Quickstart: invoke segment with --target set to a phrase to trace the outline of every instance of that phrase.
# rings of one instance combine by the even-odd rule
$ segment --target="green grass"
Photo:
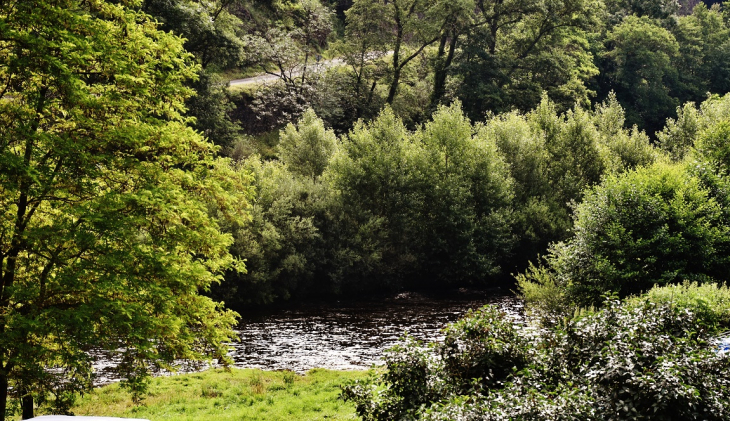
[[[244,94],[250,96],[254,95],[255,93],[261,85],[260,83],[245,83],[243,84],[233,85],[228,88],[229,92],[236,94]]]
[[[153,379],[150,388],[150,394],[139,407],[134,405],[129,394],[116,384],[99,388],[84,396],[72,410],[77,415],[113,416],[159,420],[305,420],[357,420],[353,404],[346,403],[339,398],[340,385],[349,380],[363,378],[368,374],[363,371],[335,371],[315,369],[302,376],[288,371],[273,372],[248,369],[233,369],[230,373],[220,369],[212,369],[205,372]]]

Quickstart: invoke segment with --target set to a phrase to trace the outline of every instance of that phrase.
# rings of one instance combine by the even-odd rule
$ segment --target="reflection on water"
[[[363,369],[380,362],[382,351],[394,345],[405,331],[417,339],[431,341],[442,339],[441,329],[448,323],[455,321],[469,310],[487,304],[498,305],[517,320],[522,316],[522,302],[513,296],[486,292],[462,291],[436,297],[410,293],[402,294],[392,299],[381,301],[304,306],[296,309],[281,310],[258,316],[245,316],[239,328],[240,342],[233,345],[235,349],[231,354],[238,368],[287,369],[302,372],[318,367],[333,369]]]
[[[469,310],[488,304],[497,305],[519,322],[522,316],[522,301],[511,295],[506,295],[498,290],[486,291],[459,290],[446,294],[442,293],[436,296],[413,293],[405,293],[389,299],[381,300],[302,305],[294,309],[274,310],[258,314],[244,314],[237,331],[241,340],[233,344],[231,354],[235,366],[240,368],[287,369],[302,373],[313,368],[344,369],[365,369],[380,362],[383,351],[395,344],[406,330],[411,336],[424,341],[434,341],[442,339],[441,329],[448,323],[457,320]],[[96,351],[92,354],[96,361],[94,365],[96,373],[94,384],[100,385],[120,380],[113,370],[120,361],[105,353]],[[202,369],[206,366],[189,362],[180,362],[178,374]],[[163,371],[156,375],[167,375],[171,373]]]

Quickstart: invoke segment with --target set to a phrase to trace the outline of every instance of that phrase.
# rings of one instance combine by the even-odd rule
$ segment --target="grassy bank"
[[[169,377],[155,378],[152,382],[149,395],[141,406],[134,406],[128,393],[115,384],[97,389],[80,399],[73,411],[76,415],[90,415],[146,418],[152,420],[316,420],[349,420],[356,419],[353,405],[338,398],[340,391],[339,385],[348,380],[365,377],[367,372],[349,371],[311,370],[305,375],[298,375],[292,372],[275,372],[247,369],[243,370],[235,369],[230,372],[217,369],[203,372]]]

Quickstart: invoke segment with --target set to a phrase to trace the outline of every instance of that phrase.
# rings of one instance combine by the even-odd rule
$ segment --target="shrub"
[[[564,288],[572,301],[580,305],[598,304],[605,294],[613,292],[626,296],[648,290],[654,285],[666,285],[686,280],[704,282],[722,278],[729,268],[727,255],[720,252],[728,246],[728,228],[721,208],[700,181],[681,166],[662,164],[656,164],[620,175],[607,177],[602,184],[588,192],[584,200],[576,209],[574,237],[564,243],[554,244],[546,260],[554,280]],[[521,289],[530,282],[541,283],[529,271],[521,278]]]
[[[337,140],[335,133],[325,129],[323,121],[317,117],[313,110],[309,109],[303,115],[296,125],[290,123],[281,131],[280,142],[278,146],[280,159],[285,163],[291,172],[301,176],[315,178],[320,176],[327,167],[329,160],[336,150]]]
[[[343,387],[344,399],[355,401],[358,413],[365,420],[386,420],[418,418],[420,413],[433,402],[437,402],[450,396],[477,393],[483,389],[496,386],[506,379],[516,365],[522,367],[526,358],[523,354],[526,344],[511,321],[496,307],[486,306],[470,314],[462,320],[446,328],[444,342],[427,347],[407,336],[396,346],[386,351],[384,358],[386,370],[381,374],[375,374],[366,380],[355,382]]]
[[[468,313],[466,317],[446,327],[444,342],[435,347],[441,363],[439,369],[448,387],[449,393],[461,395],[493,388],[499,388],[515,369],[524,367],[527,361],[528,337],[524,336],[522,331],[515,327],[514,321],[506,317],[504,313],[488,305],[477,311]]]
[[[730,175],[730,121],[722,121],[702,132],[695,143],[693,151],[693,157],[700,162],[719,177],[726,178]]]
[[[726,374],[730,366],[730,358],[716,354],[712,341],[712,331],[702,328],[697,315],[686,308],[643,300],[624,302],[608,301],[603,310],[573,320],[551,329],[536,330],[514,325],[505,315],[489,307],[470,314],[463,320],[447,328],[445,342],[427,347],[408,341],[391,350],[386,360],[386,371],[363,382],[353,383],[344,388],[344,397],[357,402],[357,412],[367,420],[402,419],[453,420],[613,420],[636,419],[648,420],[727,419],[730,414],[730,381]],[[454,376],[454,372],[466,374],[473,379],[470,387],[463,387],[465,377]],[[458,359],[469,370],[453,369],[453,355]],[[459,353],[449,353],[450,341],[458,344]]]
[[[681,309],[689,310],[695,313],[705,328],[715,330],[724,330],[730,328],[730,290],[726,284],[702,284],[685,282],[681,284],[662,286],[656,286],[642,296],[632,298],[631,301],[637,304],[643,301],[648,301],[659,304],[666,304]]]

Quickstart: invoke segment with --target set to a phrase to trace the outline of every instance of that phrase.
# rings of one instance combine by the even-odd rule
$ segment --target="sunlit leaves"
[[[557,284],[564,288],[573,301],[579,304],[598,304],[603,294],[617,292],[623,296],[648,290],[654,284],[662,285],[687,280],[706,281],[723,278],[728,266],[725,252],[729,231],[723,217],[723,210],[704,185],[681,166],[656,164],[617,176],[609,176],[598,186],[588,192],[583,202],[577,207],[573,239],[553,246],[547,262]],[[535,276],[541,273],[534,270],[520,281],[544,282]]]
[[[233,172],[227,161],[213,158],[216,149],[186,125],[184,101],[193,92],[182,84],[198,71],[179,38],[160,31],[149,17],[119,4],[67,1],[6,5],[0,8],[3,53],[0,78],[6,89],[0,107],[0,207],[7,210],[0,220],[1,289],[0,294],[0,376],[11,381],[13,397],[21,390],[29,390],[39,399],[54,393],[57,404],[67,404],[69,393],[89,387],[89,360],[84,352],[94,345],[121,354],[120,372],[127,373],[130,384],[138,393],[151,364],[165,366],[180,358],[224,358],[235,315],[198,294],[220,280],[220,272],[235,263],[228,250],[232,238],[221,233],[216,219],[243,222],[248,204],[248,181],[245,174]]]
[[[727,418],[729,385],[725,375],[730,360],[716,353],[710,341],[711,332],[703,329],[704,316],[694,314],[692,305],[675,306],[637,300],[633,303],[608,302],[604,310],[568,321],[556,328],[537,330],[515,324],[496,308],[487,307],[469,314],[462,320],[447,327],[444,341],[426,346],[408,338],[385,354],[385,373],[344,386],[343,397],[356,403],[358,414],[368,421],[404,418],[430,420],[593,420],[616,419],[679,420],[696,418],[719,420]]]

